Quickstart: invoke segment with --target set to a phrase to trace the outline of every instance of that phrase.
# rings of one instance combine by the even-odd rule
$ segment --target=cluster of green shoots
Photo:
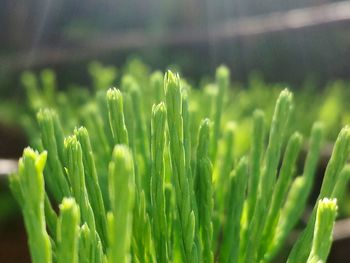
[[[224,120],[223,113],[231,109],[225,107],[225,97],[230,86],[230,77],[228,69],[222,66],[217,69],[215,86],[216,92],[211,94],[212,109],[208,115],[204,95],[192,91],[187,83],[168,70],[164,77],[158,71],[151,76],[148,92],[133,76],[124,76],[121,90],[114,88],[98,93],[93,101],[83,108],[81,115],[85,127],[75,128],[72,134],[66,137],[63,128],[66,119],[60,119],[55,110],[41,109],[36,116],[42,138],[37,150],[26,148],[19,162],[18,172],[9,178],[11,189],[21,207],[27,232],[32,261],[37,263],[104,262],[116,263],[129,262],[270,262],[278,253],[303,214],[312,188],[323,140],[322,124],[314,123],[307,145],[308,152],[302,169],[298,169],[297,163],[304,144],[301,133],[291,131],[293,124],[290,117],[293,109],[293,95],[287,90],[283,90],[278,97],[269,130],[266,129],[264,113],[258,110],[253,113],[250,149],[246,156],[236,156],[234,148],[239,143],[235,139],[236,127],[234,122]],[[291,250],[288,259],[288,263],[313,262],[326,262],[331,246],[333,227],[337,211],[337,200],[342,198],[350,173],[350,167],[346,165],[350,150],[350,128],[345,127],[340,132],[327,167],[320,192],[306,226]],[[146,106],[148,101],[155,103],[152,108]]]

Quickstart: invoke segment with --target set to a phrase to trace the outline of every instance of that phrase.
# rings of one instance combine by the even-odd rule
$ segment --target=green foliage
[[[111,211],[108,215],[109,235],[108,262],[129,262],[130,258],[130,247],[132,235],[132,221],[134,201],[135,189],[133,160],[131,154],[126,146],[117,145],[113,152],[112,159],[109,165],[109,181],[110,183],[109,192],[111,203]]]
[[[176,201],[179,231],[179,239],[181,250],[182,259],[185,263],[192,259],[196,261],[198,260],[198,254],[196,254],[196,246],[194,242],[195,228],[195,216],[191,201],[191,197],[189,185],[189,175],[185,165],[186,155],[185,157],[184,138],[184,127],[182,111],[182,102],[179,76],[168,71],[165,76],[164,84],[165,90],[165,97],[167,113],[167,119],[169,134],[170,153],[173,172],[173,179]]]
[[[88,95],[74,104],[67,93],[55,97],[54,75],[48,71],[41,74],[46,99],[41,100],[39,90],[35,88],[36,78],[28,73],[24,76],[33,110],[48,106],[55,109],[41,109],[37,115],[41,138],[34,138],[40,154],[29,148],[24,151],[17,173],[10,178],[11,189],[22,209],[33,262],[269,262],[275,257],[302,216],[311,192],[324,136],[324,127],[318,123],[313,124],[307,147],[308,151],[302,173],[298,174],[297,164],[303,144],[303,135],[295,130],[295,108],[291,91],[276,88],[269,97],[258,88],[251,90],[262,99],[267,96],[269,107],[265,108],[266,113],[247,104],[248,94],[237,93],[236,105],[231,101],[230,76],[229,70],[223,66],[217,69],[215,84],[209,84],[204,91],[194,89],[177,75],[168,70],[164,78],[160,72],[150,73],[143,64],[132,62],[120,80],[122,89],[108,88],[115,81],[115,71],[93,63],[90,69],[94,77],[95,95]],[[325,174],[320,194],[306,227],[291,251],[288,262],[325,262],[329,252],[332,231],[337,209],[336,200],[341,200],[350,174],[346,161],[350,153],[350,127],[345,127],[340,132]],[[277,97],[277,104],[272,108],[271,97]],[[250,144],[241,147],[246,137]],[[257,88],[262,84],[252,81]],[[68,99],[60,102],[59,97]]]
[[[213,202],[212,177],[212,166],[210,161],[209,152],[209,120],[205,118],[201,123],[199,128],[198,141],[196,164],[196,171],[194,187],[196,194],[196,198],[198,210],[198,229],[199,227],[203,248],[202,256],[204,262],[212,262],[213,260],[212,244],[213,228],[212,224]]]
[[[168,231],[165,202],[165,191],[164,187],[165,179],[165,166],[164,161],[165,139],[166,109],[164,103],[157,104],[159,105],[154,105],[152,110],[151,129],[151,201],[153,224],[153,233],[157,262],[167,262],[169,258],[170,249],[169,251]]]
[[[57,263],[63,263],[70,262],[74,263],[78,262],[78,249],[79,227],[79,221],[80,219],[79,208],[74,199],[70,198],[64,198],[60,207],[60,216],[58,220],[57,231]]]
[[[18,173],[10,178],[10,187],[21,207],[28,236],[29,249],[31,254],[32,262],[37,263],[47,263],[52,262],[52,247],[48,233],[46,231],[46,225],[44,211],[44,199],[45,193],[43,172],[47,156],[47,152],[43,152],[40,154],[29,148],[25,148],[23,155],[19,162]]]
[[[312,244],[312,248],[309,256],[307,261],[308,263],[319,262],[326,262],[328,254],[330,250],[332,239],[332,232],[337,211],[336,199],[330,199],[325,198],[320,200],[317,207],[317,214],[316,218],[314,234]]]

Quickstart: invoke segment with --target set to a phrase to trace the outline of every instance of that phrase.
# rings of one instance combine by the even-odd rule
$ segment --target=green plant
[[[307,155],[302,175],[296,176],[296,166],[302,143],[302,136],[297,131],[291,134],[293,102],[292,94],[286,89],[281,92],[276,102],[266,147],[265,115],[260,109],[253,114],[250,153],[240,158],[234,156],[236,126],[224,117],[227,105],[224,99],[227,94],[229,85],[229,70],[221,66],[217,72],[217,85],[212,88],[220,90],[210,94],[191,90],[190,86],[169,70],[164,76],[164,96],[161,88],[159,72],[153,75],[150,82],[143,87],[133,75],[123,76],[122,91],[114,88],[100,92],[83,109],[81,116],[87,128],[76,128],[71,136],[65,137],[57,114],[51,110],[40,110],[37,116],[41,133],[40,153],[29,148],[25,149],[19,164],[18,173],[10,177],[11,189],[22,209],[28,235],[30,249],[33,262],[269,262],[276,256],[291,230],[295,227],[303,212],[312,187],[323,139],[323,126],[317,123],[312,128]],[[329,252],[332,231],[336,213],[336,200],[342,197],[345,185],[350,175],[350,168],[345,164],[350,152],[350,128],[346,127],[340,132],[328,165],[320,194],[307,226],[292,250],[287,262],[325,262]],[[212,111],[205,111],[201,106],[205,98],[213,102]],[[150,112],[145,112],[143,104],[147,105],[153,98],[156,102]],[[58,205],[59,211],[58,215],[53,208]],[[146,98],[142,97],[144,93],[152,94]]]

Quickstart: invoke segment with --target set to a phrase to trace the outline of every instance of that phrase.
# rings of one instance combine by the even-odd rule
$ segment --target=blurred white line
[[[12,173],[17,171],[17,165],[18,161],[17,160],[9,159],[0,159],[0,176],[6,176]]]
[[[340,2],[299,9],[295,9],[284,12],[278,12],[257,16],[227,21],[224,25],[218,25],[216,30],[212,30],[213,32],[212,37],[223,38],[239,36],[246,36],[286,30],[292,29],[296,29],[342,21],[350,20],[350,1],[344,1]]]

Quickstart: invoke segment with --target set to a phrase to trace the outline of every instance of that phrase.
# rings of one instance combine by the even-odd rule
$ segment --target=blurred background
[[[339,78],[349,78],[349,74],[350,36],[349,32],[350,8],[350,1],[312,0],[267,0],[263,2],[252,0],[182,0],[178,1],[164,0],[123,1],[103,0],[86,0],[83,4],[77,0],[19,0],[15,1],[1,0],[0,19],[0,39],[1,82],[6,84],[2,85],[1,94],[13,94],[17,75],[24,69],[36,69],[49,66],[61,72],[58,76],[62,83],[73,81],[85,82],[78,69],[85,69],[85,64],[93,58],[116,65],[123,65],[130,54],[136,54],[150,66],[163,68],[171,64],[179,65],[186,76],[197,77],[211,73],[220,62],[229,65],[233,71],[233,78],[245,81],[253,70],[259,70],[266,80],[287,82],[293,84],[301,84],[307,76],[323,83]]]
[[[328,138],[334,139],[340,126],[350,122],[350,114],[348,109],[350,69],[350,1],[312,0],[267,0],[263,1],[249,0],[130,0],[126,1],[110,0],[60,0],[0,0],[0,171],[3,175],[0,184],[0,262],[29,262],[25,235],[17,206],[8,191],[6,175],[13,167],[11,160],[16,160],[30,140],[23,117],[27,112],[27,94],[23,86],[22,72],[30,70],[36,74],[47,68],[54,70],[57,91],[65,91],[73,87],[90,87],[93,80],[87,66],[93,61],[116,68],[118,72],[125,72],[131,67],[143,68],[147,72],[157,69],[176,68],[196,86],[213,76],[217,65],[225,64],[231,69],[232,79],[236,88],[248,94],[252,86],[261,86],[267,95],[276,84],[293,89],[306,110],[311,104],[316,110],[311,115],[329,123]],[[336,243],[329,262],[348,262],[342,260],[349,236],[343,235]],[[300,129],[307,131],[312,124],[308,123]],[[340,232],[350,231],[343,225]],[[243,93],[238,98],[244,98]]]

